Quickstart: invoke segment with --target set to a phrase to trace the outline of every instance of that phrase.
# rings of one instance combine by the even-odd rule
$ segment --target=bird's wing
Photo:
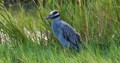
[[[62,26],[61,31],[60,29],[61,33],[65,39],[69,42],[71,43],[69,44],[75,45],[73,46],[79,47],[80,41],[80,36],[79,35],[70,25],[66,24],[67,25]]]

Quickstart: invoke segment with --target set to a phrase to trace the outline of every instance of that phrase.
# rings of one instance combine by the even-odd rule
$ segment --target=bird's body
[[[52,30],[55,35],[58,39],[64,48],[68,48],[68,47],[70,43],[64,38],[62,34],[62,29],[64,25],[65,27],[65,23],[63,21],[59,21],[59,19],[53,19],[52,22],[51,27],[52,25]],[[57,21],[56,22],[56,20],[57,20]]]
[[[68,48],[78,50],[81,48],[81,43],[79,34],[78,34],[74,28],[67,23],[60,19],[60,17],[58,15],[60,14],[56,13],[57,15],[53,17],[55,18],[52,18],[52,20],[51,24],[52,30],[54,34],[58,39],[64,48]],[[53,12],[52,10],[51,15]],[[56,16],[57,16],[57,17],[56,18]]]

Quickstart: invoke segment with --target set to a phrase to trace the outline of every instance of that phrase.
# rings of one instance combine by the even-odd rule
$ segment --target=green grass
[[[107,1],[101,0],[97,0],[86,1],[87,5],[86,6],[82,3],[84,2],[75,3],[77,2],[68,1],[68,3],[65,2],[66,0],[61,3],[56,0],[48,0],[46,4],[45,9],[42,5],[42,3],[40,0],[40,7],[34,8],[32,8],[28,10],[24,10],[24,9],[21,5],[18,10],[13,10],[13,8],[5,9],[2,3],[0,5],[0,63],[120,63],[120,11],[119,13],[120,7],[120,1],[118,0],[111,0]],[[72,26],[80,33],[82,42],[83,43],[83,47],[80,52],[79,52],[72,51],[67,49],[65,53],[64,50],[61,46],[59,42],[55,37],[52,32],[50,26],[51,21],[45,21],[44,18],[54,9],[56,9],[60,11],[61,15],[61,19],[65,20],[68,23]],[[48,40],[44,39],[47,37]]]
[[[108,48],[102,49],[102,50],[96,47],[97,48],[93,48],[88,45],[87,45],[89,49],[82,49],[79,53],[75,52],[77,53],[69,51],[68,51],[65,53],[62,48],[60,48],[53,46],[50,45],[46,46],[43,47],[37,44],[35,44],[31,43],[33,44],[23,45],[16,46],[8,44],[0,45],[1,50],[0,51],[0,62],[3,63],[119,63],[120,61],[120,57],[119,59],[120,53],[119,54],[120,50],[120,47],[114,46],[110,48]]]

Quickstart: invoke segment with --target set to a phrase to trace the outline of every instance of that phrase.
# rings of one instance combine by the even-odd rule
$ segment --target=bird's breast
[[[58,23],[52,22],[51,26],[52,28],[52,30],[56,37],[60,36],[59,35],[60,27]]]

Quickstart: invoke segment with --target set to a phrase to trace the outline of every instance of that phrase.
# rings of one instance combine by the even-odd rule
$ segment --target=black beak
[[[51,15],[49,15],[44,19],[47,20],[51,18]]]

